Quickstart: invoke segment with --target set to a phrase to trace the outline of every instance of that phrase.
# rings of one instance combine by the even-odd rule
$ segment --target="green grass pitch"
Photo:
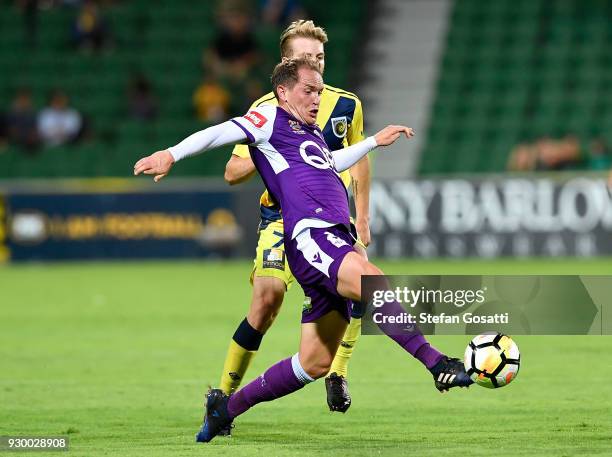
[[[247,280],[251,263],[153,263],[29,265],[0,267],[0,435],[70,435],[72,456],[308,456],[318,455],[513,456],[612,455],[612,337],[517,337],[523,363],[517,380],[508,387],[491,391],[477,386],[440,395],[434,388],[432,379],[422,366],[383,336],[362,336],[350,366],[350,383],[354,404],[346,415],[328,413],[322,380],[276,402],[259,405],[238,419],[232,439],[219,438],[209,445],[195,445],[194,436],[201,423],[203,395],[209,384],[217,384],[229,337],[245,314],[251,293]],[[612,259],[601,260],[413,262],[379,263],[388,274],[532,274],[611,274]],[[296,352],[302,294],[294,286],[275,325],[267,335],[247,377],[252,379],[273,363]],[[460,356],[470,338],[433,336],[431,342],[445,352]]]

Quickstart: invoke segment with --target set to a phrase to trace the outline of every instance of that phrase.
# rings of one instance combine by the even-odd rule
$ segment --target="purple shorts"
[[[355,237],[350,233],[348,228],[340,225],[326,228],[310,228],[303,231],[294,239],[285,241],[285,247],[287,260],[293,274],[302,287],[305,294],[305,300],[302,313],[302,323],[313,322],[329,312],[335,309],[348,321],[350,320],[351,302],[337,293],[338,271],[344,257],[349,253],[354,251]]]

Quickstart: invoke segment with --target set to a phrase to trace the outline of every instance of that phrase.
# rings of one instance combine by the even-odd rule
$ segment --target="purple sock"
[[[248,384],[231,396],[228,405],[228,411],[231,417],[236,417],[242,414],[253,406],[259,403],[273,400],[284,396],[294,392],[302,388],[306,383],[314,381],[304,371],[299,363],[297,355],[283,360],[270,367],[266,372]]]
[[[444,355],[438,351],[428,343],[426,339],[416,325],[383,323],[378,325],[382,331],[429,369],[436,365]],[[398,302],[394,301],[385,303],[379,310],[384,316],[398,316],[405,311]]]

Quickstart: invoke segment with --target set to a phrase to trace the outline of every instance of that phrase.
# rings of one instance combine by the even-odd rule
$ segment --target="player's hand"
[[[415,135],[413,129],[405,126],[397,125],[389,125],[377,133],[374,137],[378,146],[387,146],[393,143],[403,134],[409,139]]]
[[[371,237],[368,219],[358,218],[355,221],[355,227],[359,238],[362,243],[367,247],[371,242]]]
[[[137,161],[134,167],[134,175],[138,175],[142,173],[150,175],[154,175],[154,181],[157,182],[168,174],[175,161],[169,150],[162,150],[154,153]]]

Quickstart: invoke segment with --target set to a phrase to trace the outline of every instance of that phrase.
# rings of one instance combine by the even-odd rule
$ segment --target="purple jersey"
[[[293,238],[304,228],[313,225],[309,223],[299,223],[309,219],[317,219],[329,225],[342,224],[348,227],[350,223],[350,217],[347,191],[337,171],[331,154],[318,127],[299,122],[289,113],[277,106],[264,105],[249,111],[245,116],[232,119],[247,135],[252,159],[268,190],[279,203],[282,210],[286,236]]]

